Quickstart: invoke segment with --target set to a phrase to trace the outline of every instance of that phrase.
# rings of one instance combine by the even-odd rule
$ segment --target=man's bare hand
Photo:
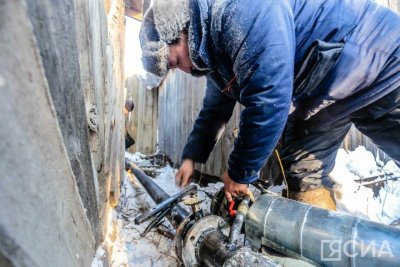
[[[190,177],[192,176],[194,169],[194,164],[193,160],[189,159],[185,159],[182,163],[177,174],[176,175],[175,179],[177,185],[182,187],[187,185],[188,182]]]
[[[231,179],[231,178],[227,172],[228,171],[225,171],[221,178],[224,184],[224,188],[225,194],[226,197],[228,202],[231,202],[233,199],[233,197],[242,196],[248,194],[248,186],[247,184],[243,184],[237,183]]]

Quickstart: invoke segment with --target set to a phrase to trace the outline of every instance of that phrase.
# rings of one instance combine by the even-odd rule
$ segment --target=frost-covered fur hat
[[[140,40],[142,48],[142,59],[144,67],[146,70],[158,76],[163,76],[167,73],[168,57],[169,52],[168,45],[172,43],[178,39],[181,33],[189,23],[190,19],[189,4],[189,0],[153,0],[153,6],[146,12],[141,26],[140,35]]]

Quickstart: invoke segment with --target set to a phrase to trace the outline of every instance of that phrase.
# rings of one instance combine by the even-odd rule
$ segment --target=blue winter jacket
[[[329,122],[350,114],[389,93],[397,87],[390,84],[373,84],[389,60],[400,60],[400,17],[392,11],[367,0],[191,0],[192,16],[189,28],[189,39],[192,61],[199,67],[212,71],[207,77],[207,89],[202,108],[184,149],[182,158],[190,158],[197,162],[206,162],[217,140],[217,135],[230,119],[236,101],[244,106],[240,120],[239,133],[228,161],[228,172],[232,179],[240,183],[251,183],[258,179],[260,170],[273,150],[284,128],[289,113],[302,120],[311,120],[315,118],[323,122]]]

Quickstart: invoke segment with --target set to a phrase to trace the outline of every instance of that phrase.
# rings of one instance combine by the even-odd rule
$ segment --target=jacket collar
[[[214,64],[213,59],[210,53],[211,49],[210,26],[210,6],[211,8],[210,0],[190,0],[191,17],[188,32],[188,37],[189,49],[190,57],[196,69],[197,74],[205,75],[211,72],[213,68]]]

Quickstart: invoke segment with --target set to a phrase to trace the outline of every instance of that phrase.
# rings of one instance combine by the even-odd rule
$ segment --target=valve
[[[191,207],[194,217],[194,218],[196,221],[204,217],[203,211],[202,210],[200,206],[201,203],[204,202],[205,198],[205,193],[198,191],[196,193],[192,193],[187,195],[183,198],[183,203],[186,205]]]

